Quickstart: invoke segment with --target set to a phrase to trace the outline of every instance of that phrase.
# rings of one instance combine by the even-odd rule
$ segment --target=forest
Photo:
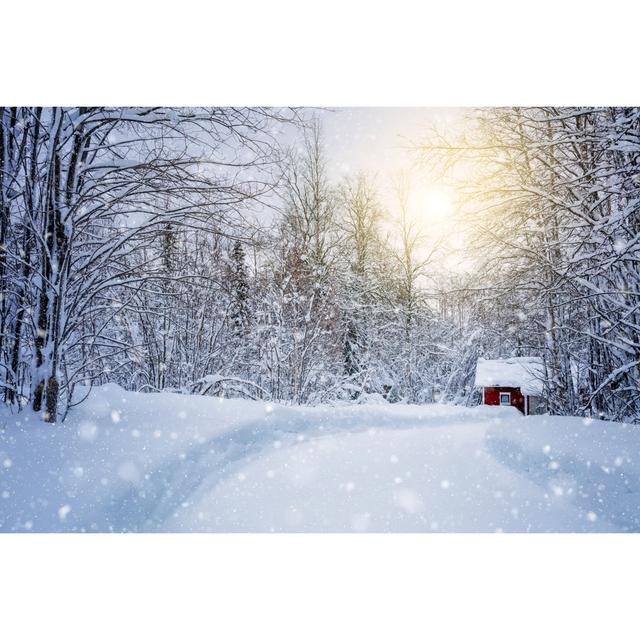
[[[131,391],[221,395],[309,405],[383,400],[411,404],[433,403],[478,404],[480,395],[473,385],[477,357],[542,356],[546,410],[552,414],[640,422],[640,109],[628,107],[529,107],[464,109],[455,127],[426,126],[416,139],[406,141],[407,171],[394,176],[351,171],[337,177],[326,149],[321,108],[200,108],[4,107],[0,109],[0,395],[13,411],[34,410],[47,422],[60,422],[99,385],[113,382]],[[447,194],[445,222],[415,215],[424,180]]]

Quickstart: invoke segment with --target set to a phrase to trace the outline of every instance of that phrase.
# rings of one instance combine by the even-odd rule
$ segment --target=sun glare
[[[453,204],[451,196],[444,188],[432,188],[426,190],[421,196],[418,203],[420,214],[432,219],[437,218],[444,218],[450,216],[453,211]]]
[[[409,206],[412,216],[425,222],[443,222],[453,214],[454,207],[452,194],[446,188],[438,186],[432,186],[427,188],[417,189],[412,192],[409,198]]]

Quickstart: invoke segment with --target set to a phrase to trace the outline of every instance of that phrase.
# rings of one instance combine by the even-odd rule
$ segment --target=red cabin
[[[482,403],[486,405],[513,406],[526,415],[537,412],[541,405],[540,399],[542,395],[544,371],[542,359],[533,357],[517,357],[493,360],[478,359],[476,374],[475,385],[482,388]]]

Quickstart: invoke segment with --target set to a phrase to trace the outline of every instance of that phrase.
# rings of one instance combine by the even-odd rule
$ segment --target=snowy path
[[[4,430],[0,434],[0,531],[447,531],[466,532],[509,531],[640,531],[640,429],[629,425],[584,421],[574,418],[523,417],[512,408],[378,405],[306,408],[165,394],[139,396],[109,385],[98,390],[61,428],[41,424],[29,413],[3,417]]]

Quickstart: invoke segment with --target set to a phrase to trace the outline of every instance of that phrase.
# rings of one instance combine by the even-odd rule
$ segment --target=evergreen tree
[[[231,288],[232,302],[229,316],[231,329],[234,336],[238,339],[246,337],[250,329],[251,320],[250,303],[250,293],[246,266],[245,261],[246,256],[245,251],[240,240],[236,240],[231,251]]]

